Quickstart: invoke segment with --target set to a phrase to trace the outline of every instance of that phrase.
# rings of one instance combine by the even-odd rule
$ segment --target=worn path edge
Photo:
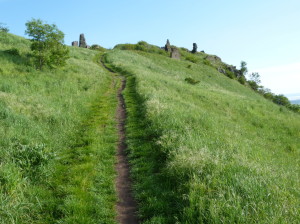
[[[117,126],[118,134],[117,157],[116,171],[117,171],[116,185],[116,189],[118,197],[118,201],[116,206],[117,216],[117,222],[121,224],[138,224],[139,222],[137,215],[137,204],[133,197],[132,186],[132,181],[130,177],[130,168],[126,153],[127,146],[126,143],[126,131],[125,127],[126,117],[126,106],[124,98],[122,93],[126,86],[126,78],[122,77],[121,85],[119,89],[117,94],[118,104],[116,114]],[[116,74],[111,69],[107,67],[101,59],[102,66],[107,69],[111,73]]]

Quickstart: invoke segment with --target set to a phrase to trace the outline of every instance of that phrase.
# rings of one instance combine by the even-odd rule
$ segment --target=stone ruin
[[[72,44],[73,47],[78,47],[78,41],[73,41]]]
[[[171,46],[168,38],[167,41],[164,49],[165,49],[166,52],[171,52],[172,51]]]
[[[193,47],[192,52],[193,53],[195,54],[197,51],[197,44],[195,43],[193,43]]]
[[[180,59],[181,56],[179,50],[176,48],[175,47],[171,48],[171,50],[170,57],[176,59]]]
[[[87,48],[87,46],[84,34],[80,34],[79,45],[79,47],[86,48]]]
[[[80,34],[79,42],[79,46],[78,43],[78,41],[73,41],[72,44],[73,47],[79,47],[77,46],[84,48],[88,48],[91,46],[87,45],[84,34]]]

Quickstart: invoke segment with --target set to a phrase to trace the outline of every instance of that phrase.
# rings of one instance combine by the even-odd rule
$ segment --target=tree
[[[0,32],[8,33],[9,31],[9,29],[5,24],[1,23],[0,24]]]
[[[52,24],[53,25],[45,24],[39,19],[33,19],[25,24],[27,28],[25,32],[28,36],[32,37],[31,41],[32,41],[31,47],[33,59],[35,65],[38,69],[42,69],[46,65],[50,67],[50,68],[54,68],[62,66],[66,64],[66,61],[69,57],[69,49],[63,44],[64,40],[64,33],[58,29],[56,25]]]
[[[248,83],[252,89],[256,91],[260,88],[262,87],[259,85],[261,82],[259,73],[255,72],[256,73],[250,73],[252,74],[248,75],[249,79]]]
[[[241,61],[241,67],[240,72],[241,70],[241,75],[245,76],[246,75],[248,71],[247,67],[247,63],[245,61]]]

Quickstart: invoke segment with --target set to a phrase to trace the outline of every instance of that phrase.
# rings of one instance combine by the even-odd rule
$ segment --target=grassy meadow
[[[46,223],[115,223],[115,213],[114,206],[117,200],[115,195],[114,180],[116,175],[114,170],[117,133],[115,129],[116,93],[120,83],[119,78],[111,75],[97,63],[101,59],[97,51],[77,48],[70,48],[71,56],[66,66],[62,69],[37,71],[32,67],[29,59],[30,41],[23,38],[1,32],[0,37],[0,182],[0,223],[6,224],[11,223],[23,224]]]
[[[171,59],[164,50],[141,41],[137,44],[117,45],[115,49],[106,52],[103,59],[106,66],[126,77],[127,85],[124,93],[127,114],[126,129],[127,152],[131,166],[134,194],[138,202],[138,214],[142,223],[148,224],[241,223],[300,223],[300,115],[273,103],[252,90],[249,86],[240,84],[234,77],[229,78],[219,72],[216,68],[224,65],[219,61],[208,61],[205,53],[190,54],[186,49],[180,48],[182,60]],[[121,83],[121,77],[108,71],[100,65],[100,59],[104,52],[72,47],[66,67],[55,70],[45,68],[41,71],[34,69],[30,60],[30,40],[0,31],[0,223],[29,224],[72,224],[117,223],[115,207],[117,200],[115,185],[116,144],[118,140],[116,122],[117,91]]]
[[[180,61],[171,59],[160,53],[156,54],[138,51],[123,51],[116,49],[106,54],[106,62],[114,69],[127,77],[127,86],[125,93],[128,117],[127,124],[127,134],[128,152],[132,169],[135,194],[139,204],[139,214],[143,223],[265,223],[300,223],[300,115],[292,112],[284,107],[276,105],[237,81],[229,78],[218,72],[211,64],[204,60],[204,53],[192,55],[186,52]],[[193,85],[185,80],[193,80],[198,84]]]

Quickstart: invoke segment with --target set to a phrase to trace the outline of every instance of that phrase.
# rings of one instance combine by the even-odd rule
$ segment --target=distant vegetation
[[[0,32],[8,33],[9,32],[9,28],[5,25],[7,24],[0,23]]]
[[[188,49],[182,48],[179,49],[181,54],[185,60],[189,61],[195,64],[204,64],[211,67],[221,71],[225,75],[230,78],[236,80],[240,83],[249,87],[258,93],[262,95],[267,99],[279,105],[284,106],[293,111],[300,113],[300,106],[292,104],[285,96],[281,94],[277,95],[273,93],[268,89],[260,85],[260,75],[257,73],[253,73],[249,75],[249,81],[246,77],[248,74],[247,62],[241,61],[240,70],[236,69],[232,70],[228,69],[234,66],[230,66],[222,62],[220,58],[206,54],[202,52],[197,52],[197,44],[193,43],[193,50],[190,52]],[[114,49],[127,50],[132,50],[162,55],[169,56],[169,53],[162,48],[149,44],[145,41],[141,41],[136,44],[120,44],[115,46]],[[189,68],[192,66],[188,64]]]

